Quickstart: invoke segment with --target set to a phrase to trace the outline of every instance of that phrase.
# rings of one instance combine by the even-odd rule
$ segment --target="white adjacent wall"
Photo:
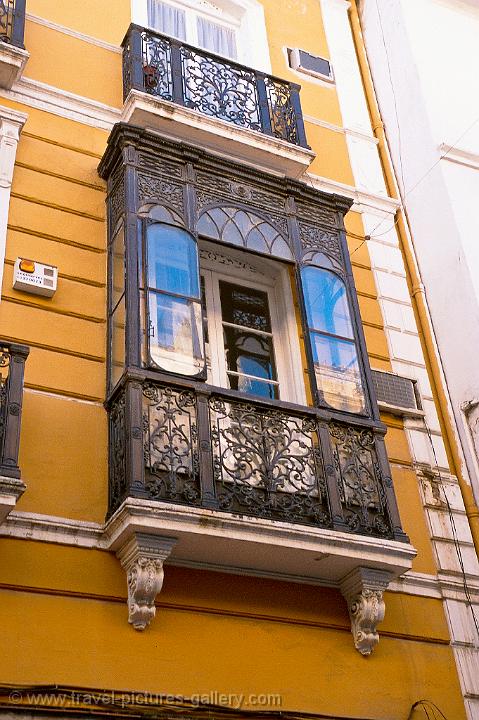
[[[479,449],[477,427],[470,416],[479,401],[479,256],[479,3],[474,0],[362,0],[362,24],[374,82],[391,149],[393,160],[413,233],[416,252],[445,373],[465,463],[465,472],[469,474],[476,496],[479,501],[479,478],[477,461]]]
[[[469,476],[477,499],[479,495],[478,455],[479,449],[479,176],[479,2],[475,0],[361,0],[361,19],[368,57],[382,117],[385,126],[397,179],[413,236],[415,252],[426,294],[464,460],[463,473]],[[479,638],[473,615],[479,620],[479,571],[456,479],[443,472],[439,483],[435,482],[433,466],[431,476],[426,470],[422,480],[424,502],[438,561],[438,578],[444,602],[468,717],[474,720],[479,718]],[[454,528],[459,541],[459,548],[466,574],[462,575],[453,534]],[[472,608],[463,587],[465,579],[468,585]],[[450,520],[447,496],[455,525]],[[393,317],[386,303],[386,317]]]

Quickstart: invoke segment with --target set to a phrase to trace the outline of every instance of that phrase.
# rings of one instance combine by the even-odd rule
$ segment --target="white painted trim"
[[[351,209],[356,212],[373,214],[375,213],[384,214],[384,219],[389,218],[392,224],[395,220],[391,218],[401,206],[400,201],[385,195],[380,195],[363,190],[357,187],[353,186],[327,178],[306,172],[301,179],[308,183],[314,188],[324,192],[340,194],[354,200],[354,204]]]
[[[103,549],[102,537],[104,526],[100,524],[35,513],[13,511],[9,516],[3,526],[0,527],[0,536],[23,539],[89,548]]]
[[[285,140],[273,137],[197,111],[136,90],[131,90],[124,104],[121,120],[157,133],[164,137],[168,137],[204,148],[223,157],[228,157],[245,164],[284,176],[299,178],[310,165],[315,156],[313,151],[290,143]]]
[[[4,476],[0,476],[0,526],[14,508],[18,500],[26,489],[26,485],[21,480]]]
[[[114,124],[120,120],[121,110],[99,102],[38,81],[24,77],[9,91],[0,89],[0,96],[80,123],[107,130],[111,130]]]
[[[304,121],[338,133],[348,135],[376,145],[379,143],[378,139],[371,134],[366,133],[356,129],[334,124],[313,116],[307,115],[303,115]]]
[[[467,166],[479,170],[479,153],[466,150],[451,146],[446,143],[441,143],[438,148],[442,159],[451,162]]]
[[[0,41],[0,87],[9,89],[19,80],[22,75],[30,55],[25,49]]]
[[[0,537],[5,537],[106,551],[109,542],[105,534],[105,524],[69,519],[35,513],[13,511],[0,529]],[[404,575],[399,577],[390,584],[388,591],[438,599],[446,595],[455,599],[465,599],[463,586],[460,579],[449,576],[440,578],[433,575],[409,571]],[[209,561],[199,562],[183,559],[171,559],[170,564],[185,567],[218,571],[243,575],[265,577],[278,580],[286,580],[324,586],[338,587],[338,583],[308,577],[297,574],[293,576],[276,571],[257,571],[244,569],[233,564],[220,566]],[[479,593],[479,587],[469,588],[473,594]]]
[[[13,177],[16,153],[21,131],[26,121],[28,116],[24,113],[0,106],[0,289],[2,286],[4,267],[10,195]]]
[[[87,125],[107,130],[111,130],[114,124],[121,119],[122,110],[29,78],[23,78],[11,91],[0,90],[0,96],[49,113]],[[310,173],[305,173],[301,179],[310,184],[315,188],[331,194],[341,194],[354,200],[352,211],[384,214],[385,218],[394,215],[401,204],[398,200],[368,192],[353,186]],[[330,129],[337,127],[337,132],[342,132],[346,129],[331,125]],[[206,116],[200,116],[200,121],[204,121]],[[253,133],[256,140],[257,133]]]
[[[118,54],[122,53],[121,47],[107,42],[94,37],[72,29],[65,26],[46,19],[28,12],[26,14],[26,19],[37,24],[87,43],[92,44],[108,51]]]

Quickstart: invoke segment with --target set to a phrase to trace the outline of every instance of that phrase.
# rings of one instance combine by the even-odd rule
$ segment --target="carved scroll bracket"
[[[160,537],[143,533],[134,533],[116,553],[127,574],[128,592],[128,607],[129,615],[128,620],[136,630],[144,630],[150,623],[156,614],[155,599],[162,588],[164,575],[163,564],[170,554],[176,542],[174,538]]]
[[[369,656],[379,640],[377,625],[384,619],[385,609],[383,594],[389,583],[394,578],[390,572],[359,567],[354,570],[345,577],[340,584],[341,591],[347,602],[351,623],[351,630],[356,648],[363,656]]]

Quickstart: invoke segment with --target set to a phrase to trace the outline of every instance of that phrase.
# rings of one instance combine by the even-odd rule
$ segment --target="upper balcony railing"
[[[18,458],[20,435],[22,405],[23,399],[24,371],[25,361],[29,353],[29,347],[1,341],[0,346],[0,476],[6,476],[14,478],[20,478],[20,470],[18,466]]]
[[[188,45],[180,41],[131,24],[123,43],[123,76],[124,98],[134,89],[199,112],[288,142],[308,149],[299,96],[300,86],[241,65],[235,62]]]
[[[406,539],[401,527],[387,461],[382,430],[370,422],[349,424],[319,409],[254,398],[235,392],[187,381],[154,380],[154,374],[146,372],[124,380],[110,402],[110,473],[109,514],[113,514],[128,497],[182,504],[239,514],[385,538]]]
[[[0,0],[0,42],[5,42],[20,48],[24,48],[25,5],[26,7],[26,0]]]

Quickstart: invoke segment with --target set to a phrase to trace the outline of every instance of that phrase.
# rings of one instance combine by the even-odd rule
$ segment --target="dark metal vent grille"
[[[401,376],[390,373],[373,370],[372,373],[373,383],[378,402],[382,402],[390,405],[407,409],[420,409],[416,392],[415,381]]]

